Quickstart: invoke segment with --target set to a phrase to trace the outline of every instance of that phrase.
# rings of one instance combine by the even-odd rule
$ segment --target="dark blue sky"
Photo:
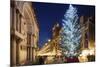
[[[43,46],[45,42],[48,42],[46,41],[52,37],[52,29],[53,25],[57,22],[61,25],[62,21],[63,18],[65,13],[69,6],[69,4],[63,4],[51,3],[47,3],[33,2],[33,9],[35,6],[35,12],[36,16],[39,26],[40,31],[39,32],[39,46],[42,47]],[[95,7],[94,6],[84,5],[76,5],[72,4],[73,6],[77,8],[78,14],[78,16],[83,16],[81,15],[88,16],[94,16],[95,14]]]

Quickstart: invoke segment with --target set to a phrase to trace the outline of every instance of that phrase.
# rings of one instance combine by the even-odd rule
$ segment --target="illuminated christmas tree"
[[[80,46],[81,34],[81,29],[80,25],[78,21],[78,18],[77,9],[71,5],[69,5],[69,7],[65,14],[64,15],[64,19],[62,19],[63,23],[62,24],[61,39],[61,46],[64,53],[64,55],[66,55],[68,57],[72,57],[77,55],[77,50],[78,50]]]

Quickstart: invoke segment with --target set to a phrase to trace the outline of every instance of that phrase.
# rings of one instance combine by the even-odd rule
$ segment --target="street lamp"
[[[52,40],[48,39],[48,43],[49,42]]]

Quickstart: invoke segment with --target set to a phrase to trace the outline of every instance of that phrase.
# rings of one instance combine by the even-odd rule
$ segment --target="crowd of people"
[[[54,56],[48,57],[50,56],[40,56],[39,55],[38,60],[37,64],[39,65],[48,64],[54,64],[67,63],[75,63],[80,62],[80,61],[79,57],[74,56],[76,57],[72,57],[58,56],[59,57]],[[89,63],[90,62],[95,61],[95,56],[94,55],[90,55],[86,57]],[[49,60],[49,58],[50,58],[50,59]]]

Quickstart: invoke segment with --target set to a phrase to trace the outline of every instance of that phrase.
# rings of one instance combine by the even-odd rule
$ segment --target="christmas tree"
[[[67,11],[66,11],[64,15],[64,19],[62,19],[63,24],[62,22],[61,38],[61,44],[62,50],[65,56],[70,57],[76,56],[77,54],[77,50],[78,50],[80,46],[81,34],[81,29],[80,25],[78,21],[78,18],[77,9],[71,5],[69,5],[69,7]]]

